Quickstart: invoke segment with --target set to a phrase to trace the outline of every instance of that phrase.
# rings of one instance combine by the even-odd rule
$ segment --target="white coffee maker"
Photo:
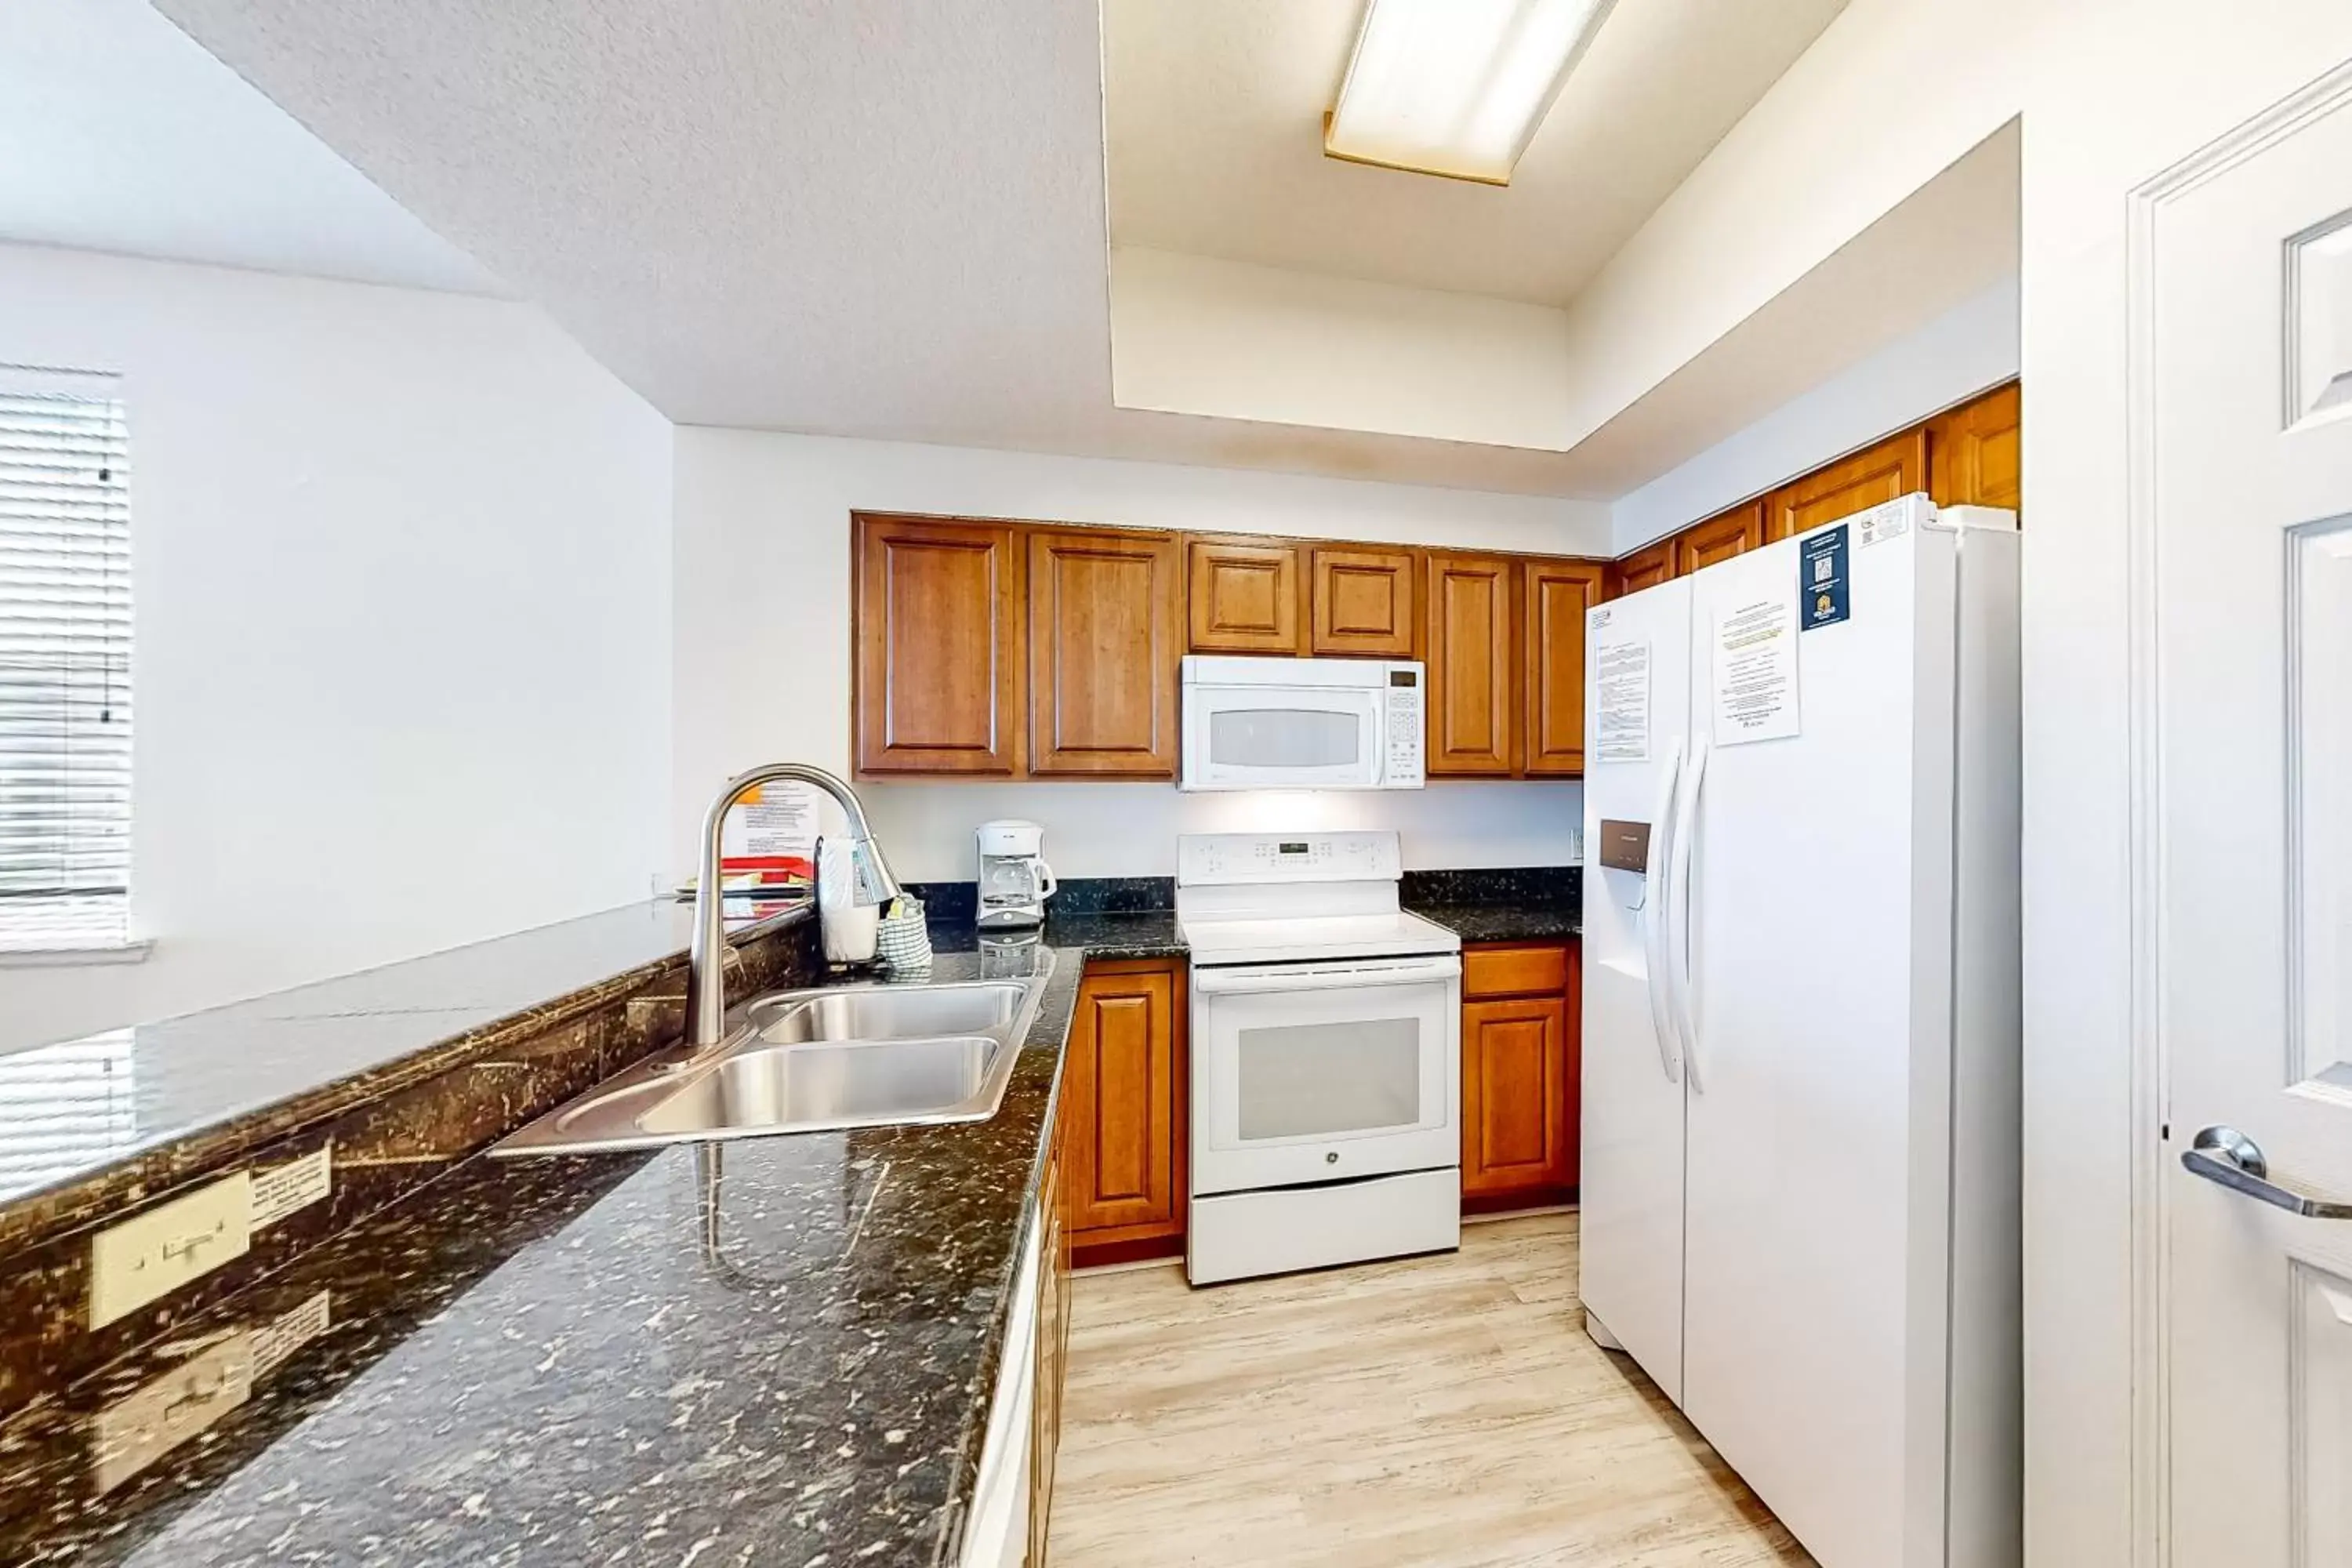
[[[1058,886],[1042,854],[1042,827],[1036,822],[1003,818],[982,824],[976,833],[979,855],[978,910],[977,924],[983,929],[1029,928],[1042,924],[1045,902]]]

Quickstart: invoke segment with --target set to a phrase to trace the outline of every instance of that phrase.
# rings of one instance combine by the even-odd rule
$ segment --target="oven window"
[[[1407,1018],[1245,1028],[1237,1034],[1238,1132],[1244,1142],[1369,1131],[1418,1125],[1421,1121],[1420,1022]]]
[[[1358,714],[1314,709],[1229,709],[1213,711],[1209,718],[1209,746],[1212,762],[1222,768],[1274,769],[1349,767],[1358,763],[1363,721]]]

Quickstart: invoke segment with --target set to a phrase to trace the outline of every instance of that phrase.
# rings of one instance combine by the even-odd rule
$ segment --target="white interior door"
[[[2336,84],[2210,152],[2152,195],[2147,293],[2154,411],[2149,427],[2154,528],[2158,1022],[2167,1082],[2163,1203],[2169,1561],[2331,1568],[2352,1563],[2352,1219],[2309,1217],[2275,1205],[2315,1194],[2352,1201],[2352,71]],[[2233,1143],[2244,1171],[2221,1152],[2197,1156],[2207,1180],[2182,1160],[2199,1142]]]

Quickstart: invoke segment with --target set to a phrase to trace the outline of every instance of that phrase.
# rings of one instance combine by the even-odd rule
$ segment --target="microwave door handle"
[[[1660,788],[1651,820],[1652,829],[1647,847],[1641,925],[1645,962],[1645,984],[1657,1048],[1664,1079],[1670,1083],[1679,1082],[1681,1075],[1677,1037],[1665,991],[1667,961],[1664,947],[1669,860],[1668,848],[1673,841],[1672,817],[1680,777],[1681,742],[1678,738],[1669,745]]]
[[[1343,969],[1328,968],[1234,973],[1211,969],[1195,969],[1193,987],[1205,995],[1272,994],[1374,985],[1430,984],[1457,978],[1462,970],[1458,958],[1449,957],[1425,963]]]

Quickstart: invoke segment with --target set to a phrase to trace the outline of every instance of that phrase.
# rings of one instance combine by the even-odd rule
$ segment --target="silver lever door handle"
[[[2257,1143],[2231,1127],[2216,1124],[2196,1133],[2191,1148],[2182,1153],[2182,1164],[2192,1173],[2300,1216],[2326,1219],[2352,1219],[2352,1204],[2306,1196],[2268,1180],[2266,1159]]]

